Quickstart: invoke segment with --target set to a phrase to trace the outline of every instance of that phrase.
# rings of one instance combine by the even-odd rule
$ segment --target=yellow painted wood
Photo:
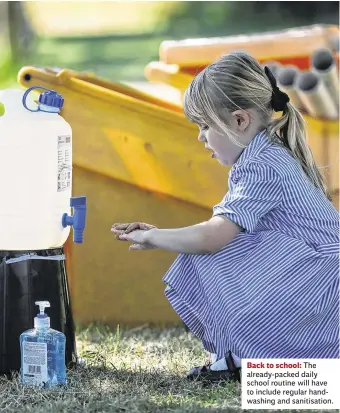
[[[101,174],[133,184],[145,189],[165,194],[201,206],[210,208],[223,197],[227,189],[229,169],[217,163],[197,140],[198,128],[186,119],[180,106],[165,101],[126,86],[105,81],[89,76],[65,70],[58,73],[52,71],[35,68],[23,68],[19,74],[19,83],[26,87],[38,85],[53,89],[61,93],[65,99],[65,105],[61,115],[71,124],[74,136],[73,141],[74,164]]]
[[[116,241],[110,231],[113,222],[130,222],[139,220],[161,227],[182,227],[204,221],[210,218],[211,214],[210,210],[160,194],[150,192],[142,189],[75,166],[73,181],[73,194],[78,195],[86,194],[88,198],[88,213],[83,245],[78,245],[68,242],[67,258],[73,308],[75,319],[79,322],[87,324],[96,320],[111,325],[121,324],[138,325],[146,323],[163,324],[172,324],[181,322],[164,295],[164,286],[162,278],[176,257],[174,253],[153,250],[141,252],[128,250],[128,243]]]
[[[162,62],[150,62],[145,68],[144,74],[146,78],[151,82],[167,84],[179,90],[184,93],[187,88],[192,80],[192,75],[185,73],[183,73],[178,65],[168,65]]]
[[[163,62],[150,62],[145,68],[145,75],[147,79],[151,82],[158,82],[167,84],[174,87],[179,89],[183,94],[187,88],[192,80],[193,76],[189,74],[182,71],[179,65],[173,64],[167,64]]]
[[[338,210],[339,208],[339,151],[339,121],[324,121],[305,116],[307,132],[308,143],[313,153],[314,158],[318,167],[325,178],[328,188],[333,200],[333,203]]]
[[[142,253],[128,251],[128,245],[114,240],[110,229],[113,222],[142,220],[163,227],[182,227],[204,221],[211,216],[211,207],[221,199],[227,190],[228,169],[217,164],[197,141],[197,128],[189,123],[182,114],[182,109],[125,86],[112,84],[86,75],[67,71],[57,72],[26,67],[19,74],[19,82],[26,87],[38,85],[56,90],[65,97],[65,106],[61,115],[71,124],[73,131],[73,195],[87,195],[88,203],[88,215],[84,245],[77,245],[67,242],[67,265],[75,318],[78,322],[85,323],[100,321],[110,325],[121,324],[137,325],[145,323],[166,324],[180,322],[164,296],[164,286],[161,280],[177,254],[155,251]]]

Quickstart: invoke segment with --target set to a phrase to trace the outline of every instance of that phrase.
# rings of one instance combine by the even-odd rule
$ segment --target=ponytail
[[[291,104],[287,103],[286,107],[283,111],[283,114],[280,118],[274,119],[268,124],[268,132],[270,136],[278,136],[282,144],[289,149],[292,154],[300,163],[305,173],[315,186],[321,189],[330,201],[331,200],[324,180],[316,164],[309,146],[307,142],[305,126],[305,120],[299,111]]]

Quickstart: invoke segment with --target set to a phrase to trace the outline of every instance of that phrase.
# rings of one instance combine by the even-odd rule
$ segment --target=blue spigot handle
[[[86,212],[87,208],[86,201],[86,196],[81,196],[79,197],[74,197],[70,199],[70,205],[74,210],[73,216],[69,216],[66,212],[62,218],[62,225],[65,229],[68,226],[73,226],[73,241],[76,243],[83,243],[83,235],[85,227],[86,221]]]

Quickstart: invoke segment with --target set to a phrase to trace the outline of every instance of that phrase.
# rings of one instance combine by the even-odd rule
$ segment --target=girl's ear
[[[240,132],[244,132],[246,130],[250,123],[250,117],[248,113],[242,110],[236,110],[231,114],[233,118],[233,122],[236,126],[236,127]]]

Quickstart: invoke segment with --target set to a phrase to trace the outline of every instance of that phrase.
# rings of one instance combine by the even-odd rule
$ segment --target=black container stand
[[[35,301],[49,301],[51,305],[46,311],[51,321],[51,328],[64,333],[66,337],[66,365],[70,368],[77,364],[74,321],[72,315],[64,252],[63,248],[38,251],[0,251],[0,374],[7,374],[20,371],[21,362],[20,357],[20,344],[19,340],[20,334],[33,327],[34,318],[39,311],[39,307],[35,305]]]

